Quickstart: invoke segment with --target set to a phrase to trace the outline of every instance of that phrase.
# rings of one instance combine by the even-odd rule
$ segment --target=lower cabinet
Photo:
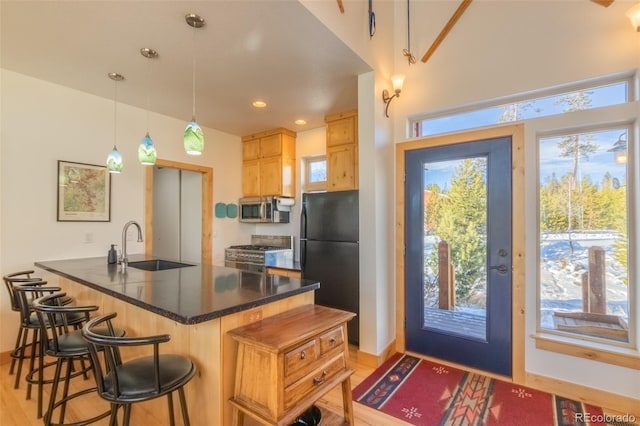
[[[238,342],[234,397],[230,401],[235,408],[233,425],[242,425],[246,414],[266,425],[289,425],[320,398],[338,384],[342,386],[345,424],[353,424],[350,376],[354,371],[349,365],[346,323],[356,315],[352,313],[317,305],[305,305],[243,327],[229,331],[229,335]]]
[[[266,272],[268,274],[278,275],[292,278],[296,278],[298,279],[302,278],[302,272],[298,270],[285,269],[283,268],[267,267]]]

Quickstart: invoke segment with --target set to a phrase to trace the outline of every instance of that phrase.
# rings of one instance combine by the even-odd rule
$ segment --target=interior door
[[[406,346],[407,350],[507,376],[511,376],[512,298],[512,221],[511,136],[492,139],[407,151],[405,155],[405,243],[405,278]]]

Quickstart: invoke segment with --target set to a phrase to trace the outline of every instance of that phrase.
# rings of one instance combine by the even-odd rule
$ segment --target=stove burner
[[[276,250],[284,250],[287,248],[283,247],[274,246],[262,245],[235,245],[228,248],[232,249],[251,250],[261,251]]]

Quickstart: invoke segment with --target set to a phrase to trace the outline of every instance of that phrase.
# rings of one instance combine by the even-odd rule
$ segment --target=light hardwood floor
[[[9,375],[10,362],[0,364],[0,426],[39,426],[43,424],[42,419],[36,419],[36,391],[34,386],[31,400],[26,400],[26,385],[23,380],[19,389],[13,389],[15,375]],[[79,398],[68,405],[65,421],[69,422],[87,418],[108,409],[108,405],[95,394],[89,394]],[[333,413],[342,413],[342,397],[339,385],[319,401],[317,405],[321,408],[323,415],[322,426],[335,426],[343,424],[341,417]],[[354,402],[355,425],[364,426],[408,425],[409,424]],[[145,403],[133,405],[132,412],[132,425],[157,426],[165,426],[155,418],[154,413],[144,409]],[[358,363],[355,359],[355,351],[351,352],[351,363],[357,369],[351,379],[352,388],[367,377],[374,369]],[[71,391],[93,386],[93,378],[85,381],[78,378],[72,381]],[[178,425],[182,425],[176,398],[174,405]],[[107,418],[93,424],[100,426],[108,424]],[[45,406],[48,399],[48,391],[50,386],[46,385],[45,390]],[[244,423],[247,426],[256,424],[249,419]],[[192,425],[196,426],[227,426],[225,425]]]

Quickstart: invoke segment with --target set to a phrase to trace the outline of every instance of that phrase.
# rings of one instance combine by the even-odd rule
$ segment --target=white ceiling
[[[300,131],[323,126],[324,115],[357,108],[357,75],[372,69],[324,26],[296,0],[212,1],[1,1],[1,64],[3,68],[110,99],[114,99],[115,83],[106,76],[111,71],[124,75],[125,81],[118,83],[117,101],[147,109],[147,93],[151,111],[189,121],[192,114],[192,69],[194,45],[196,49],[196,118],[199,124],[237,135],[242,135],[277,127]],[[186,13],[197,13],[207,21],[205,27],[195,30],[184,22]],[[158,59],[147,59],[138,52],[145,46],[159,52]],[[266,109],[258,110],[250,105],[256,97],[269,102]],[[308,125],[298,127],[293,121],[299,118],[307,119]]]

